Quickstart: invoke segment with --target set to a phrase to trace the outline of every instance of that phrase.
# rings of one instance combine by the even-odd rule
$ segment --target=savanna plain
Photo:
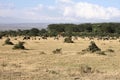
[[[11,41],[15,44],[19,42],[19,41],[23,41],[25,42],[24,47],[25,45],[26,50],[16,50],[12,49],[13,47],[13,45],[3,45],[6,38],[1,39],[0,42],[0,80],[120,80],[120,44],[119,39],[115,40],[99,40],[95,39],[93,40],[100,49],[105,52],[106,55],[101,55],[94,53],[87,52],[83,53],[82,50],[87,49],[90,44],[90,40],[87,38],[83,39],[79,37],[78,40],[74,40],[74,43],[64,43],[64,38],[62,37],[58,40],[54,40],[54,38],[49,38],[46,40],[41,39],[39,40],[23,40],[23,37],[18,37],[16,41],[13,36],[12,38],[11,36]],[[58,54],[54,54],[53,51],[61,48],[61,52]],[[107,51],[111,49],[112,51]]]

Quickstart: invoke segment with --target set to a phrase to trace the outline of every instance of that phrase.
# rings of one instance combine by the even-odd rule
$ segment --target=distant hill
[[[44,23],[16,23],[14,24],[0,24],[0,31],[3,30],[14,30],[21,29],[25,29],[38,28],[38,29],[47,28],[47,26],[50,24]]]

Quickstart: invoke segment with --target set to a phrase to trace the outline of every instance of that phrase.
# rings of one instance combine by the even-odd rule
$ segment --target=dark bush
[[[94,41],[91,41],[89,47],[86,49],[82,50],[82,52],[80,53],[86,54],[84,53],[89,52],[94,53],[95,52],[97,54],[102,55],[106,55],[105,52],[106,51],[101,51],[101,49],[96,45]]]
[[[7,45],[14,45],[10,40],[10,38],[8,38],[6,39],[4,44]]]
[[[94,41],[91,41],[89,47],[88,46],[87,50],[93,53],[97,51],[101,51],[101,49],[96,45]]]
[[[73,42],[71,37],[68,37],[64,39],[64,42],[67,43],[75,43]]]
[[[19,42],[18,44],[14,45],[13,49],[25,49],[24,44],[26,42]]]

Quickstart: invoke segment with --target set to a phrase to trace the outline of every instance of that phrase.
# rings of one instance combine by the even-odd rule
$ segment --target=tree
[[[38,36],[39,33],[39,29],[36,28],[32,28],[29,33],[30,36]]]
[[[42,29],[39,31],[39,35],[44,36],[42,35],[47,34],[47,30],[46,29]]]

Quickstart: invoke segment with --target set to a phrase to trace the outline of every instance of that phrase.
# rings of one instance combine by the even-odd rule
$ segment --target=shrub
[[[97,54],[102,55],[106,55],[105,52],[106,51],[101,51],[101,49],[96,45],[94,41],[91,41],[89,47],[86,49],[82,50],[82,52],[80,53],[84,54],[88,52],[94,53],[95,52]]]
[[[9,45],[14,45],[10,40],[10,38],[8,38],[6,39],[4,44]]]
[[[68,37],[64,39],[64,42],[67,43],[75,43],[73,42],[71,37]]]
[[[97,51],[101,51],[101,49],[96,45],[94,41],[91,41],[89,47],[86,49],[91,52],[92,52],[92,53]]]
[[[14,45],[13,49],[25,49],[24,44],[26,42],[19,42],[18,44]]]
[[[61,54],[62,52],[62,48],[54,50],[53,49],[53,53],[56,54]]]

